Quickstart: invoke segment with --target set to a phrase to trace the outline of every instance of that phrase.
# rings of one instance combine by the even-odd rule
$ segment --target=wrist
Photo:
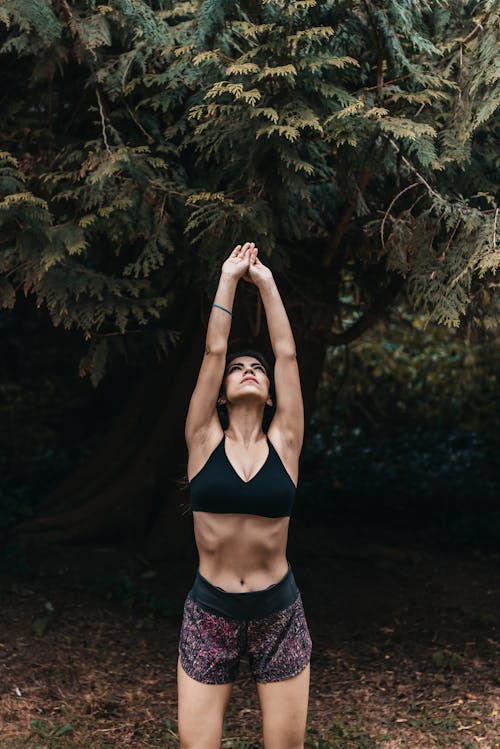
[[[234,283],[236,286],[239,280],[239,277],[234,276],[234,275],[225,271],[222,271],[220,277],[220,281],[224,281],[226,283]]]
[[[224,290],[230,294],[235,294],[238,284],[239,279],[231,274],[222,272],[219,281],[218,288]]]
[[[271,276],[259,280],[256,284],[259,290],[262,291],[271,290],[276,287],[275,280],[271,272]]]

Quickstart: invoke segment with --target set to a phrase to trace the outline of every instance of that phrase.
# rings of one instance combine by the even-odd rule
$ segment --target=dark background
[[[421,318],[402,309],[351,345],[329,349],[302,455],[299,487],[294,514],[303,523],[326,522],[335,538],[335,526],[342,521],[369,528],[375,540],[388,532],[428,544],[458,549],[476,548],[495,549],[500,539],[500,512],[497,495],[500,485],[499,436],[497,420],[499,402],[498,379],[500,352],[496,339],[485,332],[430,327],[424,330]],[[0,458],[2,479],[0,490],[0,523],[4,537],[0,557],[4,570],[30,570],[29,556],[16,539],[16,523],[37,513],[42,500],[95,450],[138,383],[155,364],[154,357],[114,362],[97,388],[77,373],[84,346],[81,336],[54,329],[43,310],[37,310],[21,296],[15,308],[0,315],[2,341]]]

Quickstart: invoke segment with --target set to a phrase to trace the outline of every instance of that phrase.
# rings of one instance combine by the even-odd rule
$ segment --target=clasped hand
[[[253,242],[248,242],[243,245],[237,245],[222,265],[222,272],[239,280],[241,278],[258,286],[265,281],[272,278],[272,272],[258,259],[258,249]]]

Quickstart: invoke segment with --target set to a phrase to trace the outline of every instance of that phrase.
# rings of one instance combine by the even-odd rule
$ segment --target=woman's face
[[[227,400],[231,403],[243,396],[247,397],[251,395],[251,399],[265,403],[270,400],[269,395],[270,380],[267,375],[265,368],[258,359],[250,356],[239,356],[230,361],[226,369],[224,380],[224,388]]]

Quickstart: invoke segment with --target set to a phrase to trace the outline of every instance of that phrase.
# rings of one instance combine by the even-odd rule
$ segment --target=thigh
[[[263,737],[265,749],[286,749],[303,747],[307,721],[310,677],[310,663],[304,669],[304,670],[292,677],[283,681],[264,683],[257,683],[257,690],[262,712],[263,724]]]
[[[184,605],[183,617],[179,640],[179,653],[177,671],[178,699],[178,726],[181,749],[220,749],[224,715],[238,668],[241,650],[244,643],[244,623],[213,613],[207,612],[188,596]]]
[[[301,594],[291,605],[280,611],[265,618],[251,621],[248,627],[248,647],[252,672],[255,680],[263,718],[263,733],[265,749],[287,749],[303,747],[306,728],[310,677],[310,658],[312,650],[312,643],[303,607]]]
[[[239,667],[240,657],[245,645],[245,623],[225,616],[207,611],[188,596],[185,601],[179,641],[179,655],[184,672],[194,680],[205,684],[220,685],[234,682]]]
[[[312,642],[300,594],[295,601],[285,608],[264,618],[253,619],[248,622],[247,635],[247,647],[252,675],[256,682],[261,683],[281,682],[300,674],[309,663],[312,650]]]
[[[223,729],[223,721],[233,684],[207,684],[194,680],[184,671],[179,656],[177,669],[178,705],[178,731],[180,742],[180,749],[220,749]]]

